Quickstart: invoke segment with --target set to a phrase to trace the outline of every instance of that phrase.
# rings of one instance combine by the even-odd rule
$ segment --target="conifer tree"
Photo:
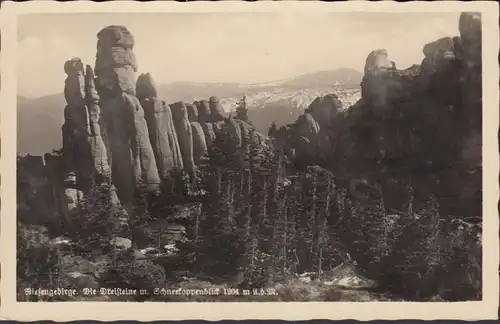
[[[239,103],[237,108],[236,109],[236,114],[235,118],[238,119],[242,120],[246,122],[249,122],[248,114],[247,101],[246,94],[241,100]]]

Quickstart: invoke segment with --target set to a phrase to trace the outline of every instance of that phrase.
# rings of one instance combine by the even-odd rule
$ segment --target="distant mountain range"
[[[316,97],[330,93],[337,94],[346,108],[355,103],[360,97],[360,84],[363,74],[355,70],[346,68],[341,68],[335,70],[310,73],[289,79],[256,84],[182,82],[159,85],[158,90],[160,98],[168,103],[180,101],[192,102],[196,100],[207,99],[211,96],[218,96],[221,100],[222,107],[228,114],[235,109],[242,97],[246,94],[249,111],[249,118],[260,132],[267,133],[268,128],[273,121],[280,125],[293,122]],[[61,128],[63,121],[63,111],[66,104],[63,92],[35,99],[18,96],[18,132],[17,136],[18,152],[40,155],[62,147]]]

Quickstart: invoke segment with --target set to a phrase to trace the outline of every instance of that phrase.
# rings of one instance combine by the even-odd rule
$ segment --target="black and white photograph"
[[[483,13],[479,10],[337,11],[261,11],[199,10],[190,11],[42,12],[18,15],[16,33],[16,113],[14,138],[16,149],[16,197],[16,236],[16,302],[181,302],[224,302],[228,309],[232,303],[289,302],[404,302],[440,303],[484,301],[483,243],[483,112]],[[493,205],[486,216],[499,218]]]

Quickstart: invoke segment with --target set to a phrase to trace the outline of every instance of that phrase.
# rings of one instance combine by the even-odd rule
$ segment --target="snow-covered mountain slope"
[[[315,88],[295,90],[296,89],[278,88],[272,90],[260,91],[245,94],[247,102],[247,108],[252,109],[265,108],[276,105],[283,106],[287,106],[290,108],[303,110],[308,107],[313,100],[320,96],[333,93],[337,95],[342,102],[345,109],[352,105],[361,98],[361,93],[359,88],[350,88],[346,89],[341,86],[334,86],[327,88]],[[234,111],[242,97],[230,97],[228,98],[221,98],[221,105],[226,112]]]

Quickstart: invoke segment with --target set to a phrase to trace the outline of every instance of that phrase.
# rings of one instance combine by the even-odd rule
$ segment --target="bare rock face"
[[[136,89],[137,93],[136,95],[139,100],[142,100],[143,98],[158,99],[157,87],[153,77],[152,77],[151,73],[144,73],[139,76],[137,80]]]
[[[150,191],[155,191],[159,186],[160,181],[152,147],[149,138],[149,133],[144,116],[144,112],[137,98],[123,92],[122,94],[107,102],[103,106],[108,112],[107,128],[110,148],[112,153],[112,167],[113,181],[118,191],[119,198],[124,202],[131,202],[134,197],[134,193],[136,186],[140,183],[144,183]]]
[[[74,106],[80,106],[84,104],[85,93],[84,82],[84,67],[81,59],[77,58],[73,58],[65,62],[64,66],[64,70],[67,75],[65,82],[65,87],[64,92],[65,98],[68,104]]]
[[[186,104],[188,115],[188,119],[192,122],[198,122],[198,110],[195,103],[192,104]]]
[[[110,25],[100,31],[97,35],[98,39],[99,39],[98,44],[98,48],[101,43],[106,45],[115,46],[121,47],[127,49],[133,49],[135,43],[133,35],[123,26],[117,25]]]
[[[190,121],[189,123],[187,108],[185,103],[181,101],[182,102],[177,102],[170,105],[172,113],[173,120],[177,135],[185,171],[190,174],[193,174],[195,170],[195,167],[193,155],[193,136]]]
[[[193,140],[193,157],[195,165],[199,165],[203,157],[207,156],[208,150],[206,139],[203,128],[200,123],[191,121],[191,128]]]
[[[481,18],[481,13],[475,12],[465,12],[460,15],[459,22],[459,29],[461,37],[464,57],[468,65],[477,67],[481,66],[482,43],[481,25],[482,27]]]
[[[306,113],[310,114],[319,125],[319,130],[317,136],[318,156],[325,160],[330,159],[333,151],[335,150],[335,142],[342,128],[342,122],[344,118],[343,104],[342,103],[335,94],[330,94],[316,98],[305,111]]]
[[[388,78],[387,71],[392,67],[392,63],[388,58],[387,50],[383,49],[378,49],[371,52],[367,57],[364,70],[364,76],[361,84],[362,92],[362,99],[370,103],[371,107],[375,110],[383,110],[383,107],[387,104],[388,86],[387,82]]]
[[[180,143],[179,141],[179,137],[176,132],[173,117],[172,111],[170,105],[168,105],[162,100],[163,111],[165,115],[165,120],[168,125],[169,132],[168,133],[168,139],[172,152],[173,156],[174,164],[177,169],[184,169],[184,164],[182,156]]]
[[[166,179],[169,175],[171,170],[177,167],[182,169],[183,166],[178,143],[177,136],[170,111],[170,107],[166,106],[161,100],[157,98],[157,88],[150,73],[139,75],[137,86],[137,95],[140,102],[144,109],[144,114],[149,133],[149,137],[154,154],[155,159],[159,174],[161,179]]]
[[[296,124],[297,131],[299,135],[299,136],[303,136],[309,139],[310,140],[314,140],[318,134],[320,130],[319,124],[318,123],[311,114],[307,113],[304,113],[297,119]]]
[[[144,110],[139,100],[135,95],[137,82],[136,78],[137,64],[133,51],[134,41],[132,34],[123,26],[112,25],[101,30],[98,34],[97,51],[95,68],[96,84],[100,97],[100,104],[103,114],[109,148],[113,182],[116,186],[119,198],[125,202],[132,202],[136,186],[140,183],[144,184],[150,192],[159,191],[160,177],[157,165]],[[141,86],[141,98],[145,98],[145,92],[150,97],[155,97],[154,91],[147,87]],[[141,85],[148,84],[154,87],[150,76],[146,75],[141,80]]]
[[[463,13],[460,18],[460,37],[443,37],[427,44],[422,49],[425,57],[421,65],[416,64],[405,70],[399,70],[389,58],[386,50],[373,50],[366,59],[365,74],[362,83],[362,99],[343,113],[334,113],[326,107],[337,106],[331,98],[317,98],[292,127],[288,126],[274,132],[275,143],[285,149],[297,164],[307,164],[317,163],[341,174],[373,174],[374,178],[367,181],[386,181],[389,175],[395,174],[398,182],[412,181],[417,196],[431,193],[438,197],[448,195],[455,198],[440,202],[443,214],[466,215],[478,215],[481,211],[481,144],[482,128],[481,42],[480,15],[473,13]],[[414,173],[420,175],[412,178]],[[411,178],[407,180],[403,174]]]
[[[305,112],[310,114],[318,123],[321,128],[327,128],[333,127],[335,122],[339,119],[338,116],[342,115],[343,103],[339,100],[337,95],[333,94],[329,94],[324,96],[316,98],[309,106],[305,111]]]
[[[211,122],[211,111],[209,102],[206,100],[203,100],[195,102],[198,112],[198,121],[201,123]]]
[[[103,88],[113,92],[119,91],[135,95],[136,87],[136,80],[135,73],[137,70],[137,65],[135,56],[133,52],[134,40],[132,34],[123,26],[113,26],[104,27],[97,35],[98,39],[95,67],[95,73],[98,78],[99,88]]]
[[[124,93],[123,96],[127,105],[133,114],[133,134],[135,135],[131,140],[132,155],[134,163],[134,172],[136,183],[143,182],[149,191],[159,191],[160,180],[158,171],[155,160],[153,151],[149,137],[149,133],[144,114],[144,111],[138,99],[134,96]]]
[[[212,123],[204,122],[205,123],[201,123],[205,137],[205,141],[207,146],[207,149],[209,149],[213,146],[212,145],[216,138],[216,135],[214,131],[214,128]]]
[[[66,182],[84,189],[90,185],[93,173],[93,169],[92,158],[88,138],[90,132],[89,123],[89,118],[85,100],[85,77],[82,61],[78,58],[74,58],[65,62],[64,69],[67,74],[64,91],[67,102],[67,106],[64,110],[64,123],[62,127],[64,158],[63,168],[67,175]]]
[[[219,101],[219,97],[213,96],[209,98],[210,116],[211,122],[215,122],[222,121],[224,118],[224,112],[221,105]]]
[[[242,143],[242,135],[240,126],[237,119],[229,118],[225,120],[227,129],[228,129],[229,135],[230,140],[231,138],[231,142],[234,146],[234,148],[238,148],[241,147]]]
[[[388,58],[388,54],[386,49],[378,49],[371,52],[367,57],[365,62],[364,73],[366,75],[374,75],[378,74],[382,72],[382,73],[389,69],[392,65],[391,61]]]
[[[101,111],[99,105],[99,96],[95,86],[93,69],[88,65],[86,66],[85,83],[85,88],[87,109],[88,109],[90,133],[89,140],[90,149],[93,160],[93,166],[97,176],[101,176],[102,177],[100,182],[109,182],[111,179],[111,170],[108,159],[109,152],[105,144],[105,126],[101,117]]]

